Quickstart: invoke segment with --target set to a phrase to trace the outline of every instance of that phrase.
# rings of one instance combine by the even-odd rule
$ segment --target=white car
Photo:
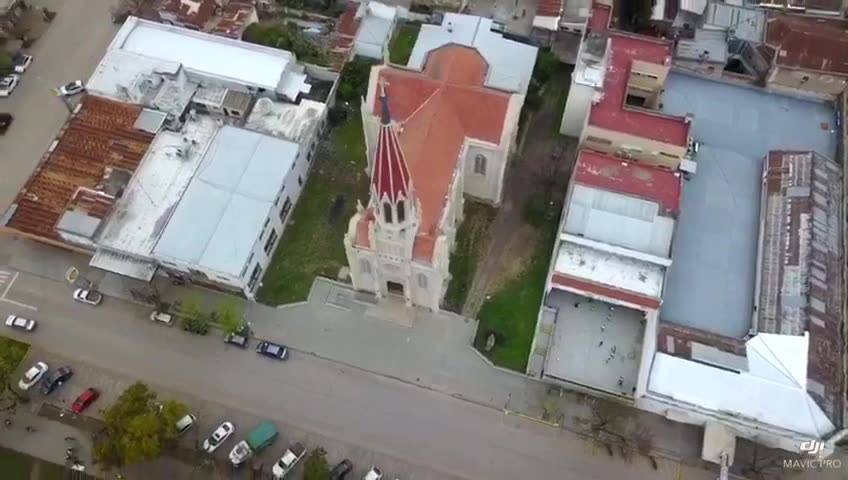
[[[174,317],[170,314],[157,311],[151,313],[149,319],[155,323],[161,323],[165,325],[169,326],[173,325],[174,321]]]
[[[75,289],[73,296],[74,300],[93,306],[97,306],[101,303],[103,298],[102,294],[94,290],[80,289]]]
[[[7,318],[5,323],[8,327],[22,330],[31,331],[35,329],[36,325],[36,320],[28,319],[14,315],[9,315]]]
[[[0,78],[0,97],[6,97],[10,96],[12,92],[18,84],[20,80],[20,76],[16,74],[13,74]]]
[[[225,442],[228,437],[234,432],[234,425],[230,422],[223,422],[210,436],[203,441],[202,447],[204,451],[211,454],[221,445]]]
[[[377,467],[373,466],[363,478],[363,480],[379,480],[383,478],[383,474],[381,470]]]
[[[21,54],[14,59],[14,71],[17,73],[24,73],[29,67],[33,60],[33,56],[24,54]]]
[[[23,391],[26,391],[37,383],[44,375],[48,370],[48,365],[43,362],[38,362],[26,371],[23,377],[18,384],[19,388]]]
[[[80,80],[78,80],[61,86],[58,90],[60,95],[65,96],[72,96],[83,92],[85,89],[83,82]]]

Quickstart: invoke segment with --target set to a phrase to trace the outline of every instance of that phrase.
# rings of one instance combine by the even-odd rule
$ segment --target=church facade
[[[350,221],[344,242],[353,285],[357,290],[374,293],[379,298],[395,295],[411,305],[438,311],[450,280],[449,259],[454,247],[457,229],[462,221],[464,196],[499,205],[503,194],[503,182],[510,155],[516,147],[519,114],[524,101],[526,88],[512,92],[486,86],[490,66],[479,51],[471,47],[449,44],[429,52],[422,71],[383,65],[372,67],[367,97],[363,101],[362,111],[370,180],[370,196],[367,205],[360,204]]]

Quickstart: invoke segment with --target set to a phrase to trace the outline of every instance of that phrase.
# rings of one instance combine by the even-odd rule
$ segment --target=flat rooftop
[[[149,256],[195,173],[218,127],[214,118],[202,115],[186,123],[182,132],[162,131],[155,137],[142,161],[101,231],[98,240],[100,246],[123,253],[144,257]],[[184,154],[178,154],[180,149]]]
[[[311,136],[323,119],[327,108],[324,103],[303,99],[297,104],[277,102],[267,98],[260,98],[255,104],[245,124],[246,128],[289,140],[298,143],[302,143]]]
[[[244,42],[238,40],[144,20],[134,17],[129,17],[116,35],[109,47],[109,51],[120,51],[176,64],[196,73],[271,91],[287,91],[291,89],[305,88],[305,74],[298,74],[291,69],[296,60],[293,54],[287,51]],[[97,71],[109,71],[108,65],[99,65]],[[111,57],[107,54],[101,64]]]
[[[771,150],[814,150],[831,157],[836,153],[837,135],[832,133],[834,114],[829,105],[768,93],[750,88],[732,85],[672,72],[667,79],[663,110],[673,115],[694,115],[692,137],[702,145],[696,158],[697,172],[684,184],[681,212],[678,219],[672,256],[664,293],[660,320],[739,339],[752,327],[760,209],[760,194],[763,158]]]

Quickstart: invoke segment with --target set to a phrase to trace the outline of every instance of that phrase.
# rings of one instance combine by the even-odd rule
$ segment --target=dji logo
[[[817,457],[820,456],[824,449],[824,442],[815,440],[810,440],[801,442],[799,449],[801,453],[805,453],[811,456]]]

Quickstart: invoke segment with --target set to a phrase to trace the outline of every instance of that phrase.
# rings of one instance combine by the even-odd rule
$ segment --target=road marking
[[[6,296],[13,285],[19,276],[20,272],[15,272],[11,279],[8,283],[2,295],[0,295],[0,302],[4,302],[9,303],[16,306],[33,310],[34,311],[38,311],[37,307],[23,303],[19,302],[6,298]],[[5,281],[5,280],[10,272],[0,271],[0,280]],[[1,281],[0,285],[2,285]]]
[[[18,277],[19,276],[19,272],[15,272],[11,280],[7,285],[2,295],[0,295],[0,299],[5,299],[5,298],[8,293],[8,292]],[[4,272],[7,273],[9,272]]]

